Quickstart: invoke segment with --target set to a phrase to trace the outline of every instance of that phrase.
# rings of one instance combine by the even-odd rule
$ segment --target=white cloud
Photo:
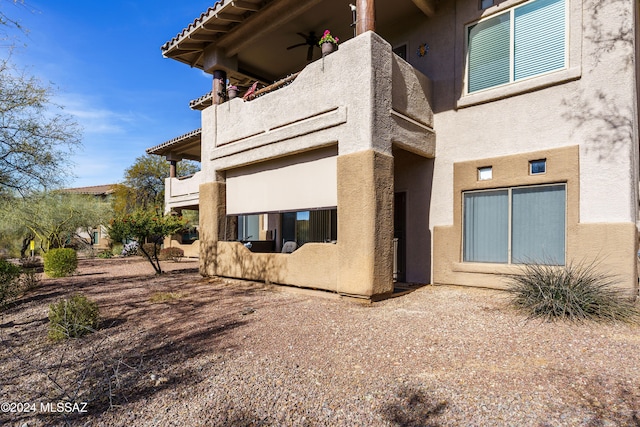
[[[134,122],[135,118],[133,114],[125,114],[108,109],[100,107],[99,101],[88,96],[80,94],[63,94],[55,97],[54,102],[62,106],[67,114],[74,116],[77,121],[82,127],[85,134],[121,134],[126,132],[128,124]]]

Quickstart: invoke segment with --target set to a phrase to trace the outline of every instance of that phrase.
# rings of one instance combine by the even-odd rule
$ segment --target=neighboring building
[[[82,240],[84,244],[89,244],[92,248],[100,250],[105,249],[109,249],[111,242],[109,238],[107,226],[101,224],[97,224],[92,229],[78,229],[76,232],[76,236]],[[61,190],[66,193],[85,195],[92,196],[106,202],[109,201],[116,188],[116,184],[108,184],[104,185],[70,188]]]
[[[164,55],[213,75],[213,92],[191,102],[191,107],[202,112],[202,128],[146,151],[166,156],[173,164],[183,158],[201,160],[202,170],[189,179],[167,179],[166,203],[167,209],[198,206],[200,217],[200,261],[202,274],[245,278],[319,289],[365,298],[378,298],[393,292],[393,280],[503,288],[505,274],[518,272],[518,263],[537,262],[556,264],[598,260],[602,269],[616,274],[627,293],[637,294],[638,207],[637,0],[591,2],[580,0],[356,0],[356,27],[347,3],[341,0],[221,0],[161,48]],[[245,89],[257,80],[264,86],[285,77],[285,82],[259,91],[255,100],[224,99],[226,80]],[[339,50],[320,59],[320,48],[310,47],[326,28],[340,38]],[[279,253],[297,247],[292,254]]]

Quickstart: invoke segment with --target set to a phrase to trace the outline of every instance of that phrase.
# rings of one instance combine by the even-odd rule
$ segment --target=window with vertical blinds
[[[565,0],[533,0],[504,13],[489,18],[467,27],[468,46],[467,69],[467,92],[470,93],[565,68],[566,64],[566,11]]]
[[[464,194],[464,256],[463,261],[506,263],[508,259],[508,231],[509,227],[508,204],[508,190],[503,190],[491,191],[473,192]]]
[[[464,192],[463,223],[463,262],[532,263],[558,265],[565,265],[566,197],[566,184],[557,184],[490,190]]]

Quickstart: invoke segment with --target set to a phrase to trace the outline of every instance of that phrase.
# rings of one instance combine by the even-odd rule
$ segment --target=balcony
[[[203,110],[203,136],[202,155],[203,161],[212,161],[213,170],[222,171],[250,164],[336,144],[340,155],[370,149],[390,154],[394,145],[429,158],[435,156],[435,144],[430,80],[392,52],[390,45],[375,33],[367,32],[340,45],[339,50],[307,65],[291,83],[249,102],[238,98]]]
[[[203,175],[202,171],[200,171],[190,176],[175,178],[165,178],[165,209],[167,212],[175,208],[191,208],[199,206],[199,186],[203,181]]]

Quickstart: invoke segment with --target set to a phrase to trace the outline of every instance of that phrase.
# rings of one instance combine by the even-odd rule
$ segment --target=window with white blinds
[[[497,86],[553,71],[566,68],[566,9],[565,0],[533,0],[501,14],[487,18],[467,27],[468,44],[467,71],[467,92],[470,93]]]

